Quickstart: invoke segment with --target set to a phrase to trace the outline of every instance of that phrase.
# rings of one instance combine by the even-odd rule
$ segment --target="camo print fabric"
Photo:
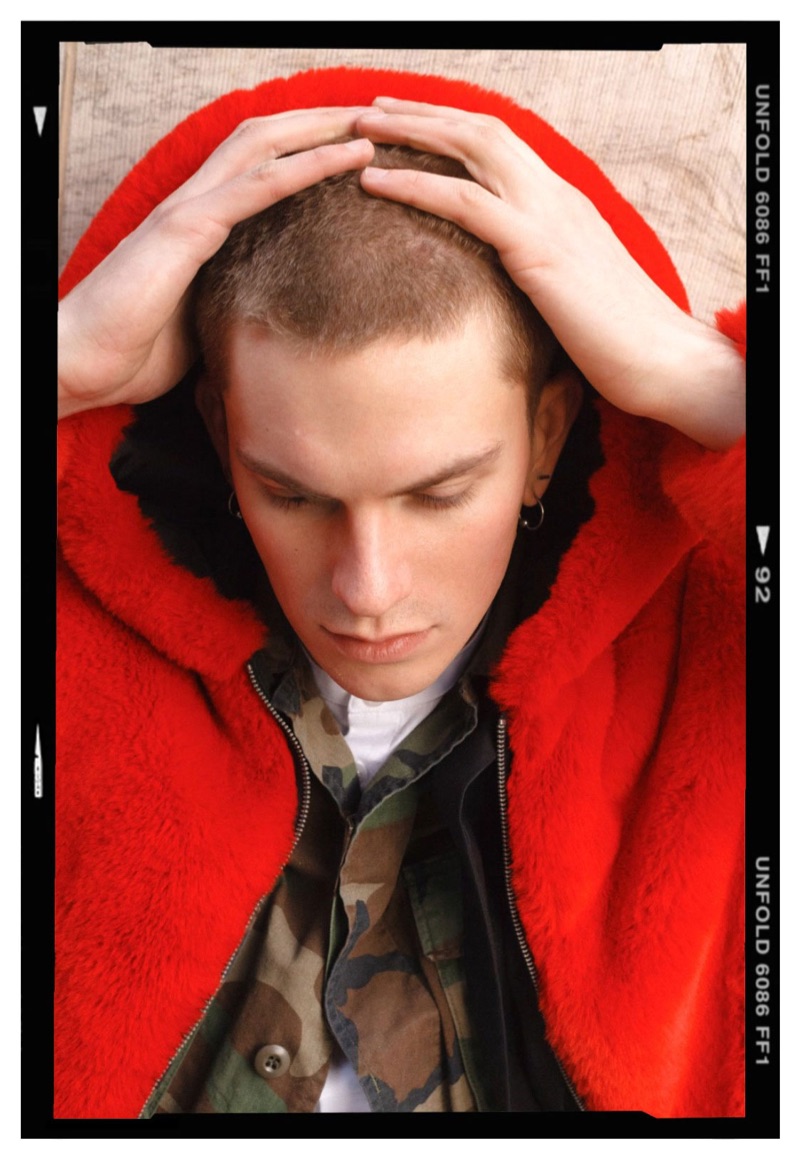
[[[142,1116],[166,1113],[314,1112],[337,1044],[352,1064],[373,1111],[474,1111],[481,1107],[464,987],[459,861],[438,822],[426,775],[475,728],[478,713],[469,682],[464,679],[402,743],[362,793],[352,753],[317,689],[305,657],[289,640],[276,638],[252,662],[274,708],[291,724],[311,768],[309,814],[300,839],[272,894],[258,908],[236,957],[200,1025],[159,1086]],[[285,1074],[263,1078],[253,1067],[258,1051],[267,1044],[287,1048],[291,1062]]]

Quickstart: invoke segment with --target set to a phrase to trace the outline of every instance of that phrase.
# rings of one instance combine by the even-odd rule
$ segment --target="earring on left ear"
[[[232,491],[228,499],[228,510],[231,516],[236,518],[239,520],[243,520],[242,514],[238,506],[238,501],[236,497],[235,491]]]
[[[536,495],[536,503],[534,508],[538,510],[538,520],[534,523],[523,517],[521,511],[518,520],[519,527],[529,532],[534,532],[540,529],[544,521],[545,511],[541,499]]]
[[[544,521],[544,508],[541,499],[534,493],[536,500],[534,508],[538,510],[538,519],[535,524],[529,521],[520,513],[518,521],[519,527],[529,532],[534,532],[541,528]],[[550,480],[551,474],[539,474],[536,480]]]

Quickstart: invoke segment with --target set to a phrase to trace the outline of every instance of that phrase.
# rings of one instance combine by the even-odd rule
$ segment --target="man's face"
[[[490,321],[476,313],[461,333],[439,340],[382,341],[352,354],[310,353],[259,329],[238,324],[232,331],[225,407],[232,476],[239,506],[283,611],[314,661],[344,688],[364,700],[393,700],[421,691],[438,677],[470,638],[497,593],[509,560],[532,459],[525,390],[503,378]]]

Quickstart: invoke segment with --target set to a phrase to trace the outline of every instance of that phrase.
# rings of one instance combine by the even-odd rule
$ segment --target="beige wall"
[[[226,91],[308,68],[347,64],[428,72],[470,80],[500,91],[540,114],[594,158],[654,227],[670,251],[687,288],[696,315],[709,320],[717,307],[735,305],[744,295],[745,248],[745,49],[739,45],[668,45],[656,53],[525,50],[153,49],[145,44],[62,46],[60,253],[62,265],[96,210],[133,163],[182,117]]]

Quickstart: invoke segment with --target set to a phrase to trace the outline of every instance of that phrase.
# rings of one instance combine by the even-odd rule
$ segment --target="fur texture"
[[[621,413],[600,401],[603,465],[590,480],[595,512],[564,557],[550,597],[537,614],[513,633],[494,681],[493,697],[508,716],[513,757],[509,803],[514,882],[522,921],[541,976],[541,1001],[551,1042],[591,1109],[641,1109],[659,1117],[743,1114],[743,1031],[744,549],[743,443],[724,454],[709,453],[664,427]],[[119,491],[107,467],[132,411],[121,407],[76,416],[60,424],[60,583],[58,711],[56,1110],[58,1117],[134,1117],[209,998],[259,899],[268,891],[291,847],[296,798],[292,757],[244,672],[244,662],[263,642],[265,630],[248,604],[223,598],[210,582],[175,565],[131,495]],[[382,92],[499,115],[554,168],[590,196],[647,272],[685,309],[685,292],[661,243],[594,165],[535,115],[474,86],[435,78],[357,70],[326,70],[230,94],[188,118],[142,160],[101,210],[63,275],[62,293],[76,284],[245,117],[305,106],[367,102]],[[743,346],[744,315],[721,312],[719,327]]]

